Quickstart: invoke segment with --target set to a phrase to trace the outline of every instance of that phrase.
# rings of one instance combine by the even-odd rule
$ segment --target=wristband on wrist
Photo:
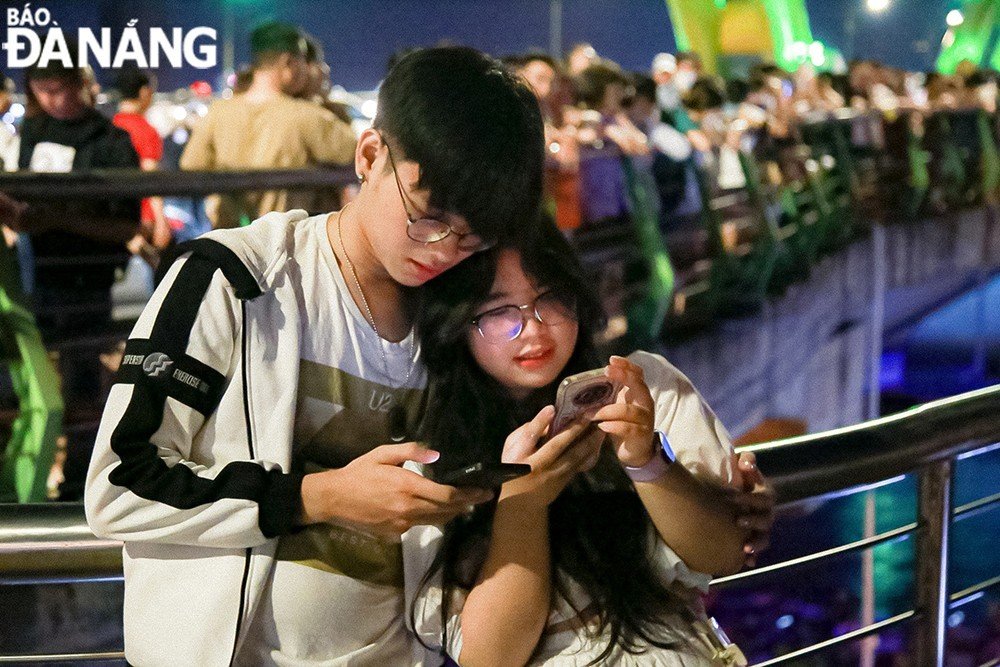
[[[666,436],[662,431],[656,430],[653,434],[652,443],[654,450],[652,458],[644,465],[639,467],[623,466],[627,476],[634,482],[651,482],[659,479],[666,474],[671,464],[675,462],[676,456]]]

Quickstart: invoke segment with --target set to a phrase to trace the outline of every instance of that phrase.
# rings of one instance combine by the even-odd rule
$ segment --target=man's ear
[[[357,143],[355,155],[355,173],[367,181],[372,174],[372,170],[382,145],[382,140],[380,134],[373,128],[367,128],[361,134]]]

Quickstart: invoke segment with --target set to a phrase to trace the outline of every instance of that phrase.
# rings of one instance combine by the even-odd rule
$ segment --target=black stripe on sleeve
[[[164,394],[181,402],[208,417],[217,407],[226,384],[225,377],[213,368],[186,354],[174,359],[168,355],[165,359],[154,351],[149,339],[128,339],[123,358],[115,379],[115,383],[130,384],[151,384],[154,391],[158,388]]]
[[[215,409],[225,381],[220,374],[186,355],[190,334],[203,299],[218,267],[207,259],[191,256],[185,263],[165,296],[148,339],[129,341],[117,381],[133,384],[132,397],[110,439],[111,448],[121,461],[108,476],[112,484],[125,487],[140,497],[182,509],[188,509],[227,498],[255,501],[259,504],[259,525],[268,538],[291,530],[300,500],[301,474],[286,474],[248,461],[228,463],[213,479],[198,476],[184,464],[169,466],[160,457],[150,438],[162,425],[166,396],[172,396],[197,409]],[[209,382],[210,387],[203,397],[189,378],[175,375],[178,370]],[[144,358],[142,364],[137,363],[139,354]],[[208,377],[207,369],[216,375]]]
[[[189,252],[195,256],[207,259],[218,268],[222,270],[226,278],[232,286],[237,297],[243,300],[253,299],[261,294],[261,289],[256,280],[234,251],[221,243],[212,239],[204,238],[199,238],[179,244],[166,253],[161,262],[156,273],[155,282],[159,284],[172,263],[180,257]]]

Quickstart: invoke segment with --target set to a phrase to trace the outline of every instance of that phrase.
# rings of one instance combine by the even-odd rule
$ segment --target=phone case
[[[529,473],[532,468],[527,464],[516,464],[504,463],[489,465],[482,463],[476,463],[463,468],[446,472],[440,475],[435,481],[441,484],[460,487],[495,488],[506,482]]]
[[[556,400],[556,413],[550,431],[550,435],[555,435],[569,426],[574,420],[590,411],[594,411],[613,402],[621,388],[619,384],[609,379],[602,368],[566,377],[559,385]]]

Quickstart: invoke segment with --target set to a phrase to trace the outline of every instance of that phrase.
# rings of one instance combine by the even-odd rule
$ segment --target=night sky
[[[387,57],[400,48],[432,44],[444,40],[475,46],[499,56],[549,44],[549,2],[543,0],[286,0],[279,2],[264,0],[49,0],[34,1],[32,7],[48,7],[62,27],[111,27],[117,35],[130,19],[138,19],[138,27],[182,27],[209,26],[219,30],[220,52],[227,4],[233,7],[236,64],[248,62],[248,33],[260,20],[279,19],[297,23],[323,41],[334,81],[350,90],[372,89],[382,77]],[[869,57],[910,69],[927,69],[933,64],[945,26],[944,18],[948,10],[960,6],[959,0],[894,0],[888,10],[876,17],[867,13],[863,0],[807,0],[815,37],[841,49],[847,56]],[[646,69],[655,52],[676,50],[664,0],[563,0],[563,48],[579,41],[591,41],[600,53],[629,69]],[[160,68],[160,90],[169,90],[202,78],[215,83],[222,69],[204,70]],[[852,40],[844,28],[853,12],[857,26]],[[6,8],[24,5],[5,1],[2,32],[6,32]],[[97,72],[103,82],[110,78]]]

